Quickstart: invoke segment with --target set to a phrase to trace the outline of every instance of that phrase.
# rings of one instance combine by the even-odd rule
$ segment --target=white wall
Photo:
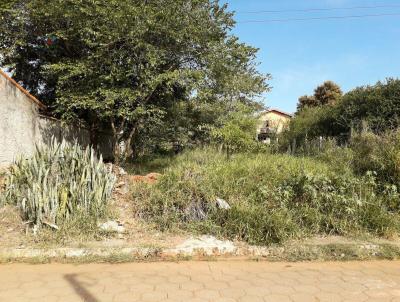
[[[28,156],[34,151],[34,145],[33,143],[38,135],[39,130],[37,121],[38,121],[37,105],[30,101],[27,96],[18,89],[9,81],[4,77],[0,75],[0,166],[4,166],[13,161],[15,157],[24,154]]]
[[[90,133],[87,129],[73,125],[66,125],[57,120],[39,116],[38,110],[38,106],[34,103],[19,89],[4,77],[0,75],[0,167],[4,167],[10,165],[18,156],[28,157],[32,155],[35,149],[35,144],[50,142],[52,135],[60,141],[64,138],[68,141],[74,141],[76,138],[82,146],[86,146],[90,144]],[[112,158],[112,139],[110,135],[101,132],[98,136],[98,150],[102,153],[105,158]]]

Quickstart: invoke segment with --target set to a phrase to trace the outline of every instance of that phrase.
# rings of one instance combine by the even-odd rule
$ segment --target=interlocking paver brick
[[[195,291],[200,289],[204,289],[206,285],[200,282],[189,281],[181,284],[181,288],[187,290]]]
[[[267,286],[261,287],[263,286],[254,286],[252,287],[247,288],[243,291],[245,291],[246,295],[257,296],[261,297],[265,297],[271,294],[271,290]]]
[[[381,301],[400,302],[400,262],[308,263],[289,264],[281,263],[225,261],[221,262],[144,263],[112,265],[106,264],[80,265],[61,265],[57,264],[33,266],[21,265],[0,265],[0,302],[136,302],[246,302],[292,302],[311,301],[348,302]]]
[[[157,302],[165,299],[168,298],[167,292],[159,291],[151,291],[153,292],[148,292],[143,294],[141,297],[141,301],[146,302]],[[121,302],[123,302],[122,300]]]
[[[267,297],[263,299],[267,302],[293,302],[290,298],[290,297],[284,294],[272,294]]]
[[[202,290],[198,290],[194,291],[194,295],[201,298],[211,300],[219,297],[220,296],[218,291],[209,289],[200,289]]]
[[[291,294],[290,297],[291,301],[296,302],[318,302],[319,300],[314,295],[310,294],[298,293],[294,293],[296,294]]]

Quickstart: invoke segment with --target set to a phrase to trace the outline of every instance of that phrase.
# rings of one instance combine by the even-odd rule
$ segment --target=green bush
[[[255,135],[258,121],[255,117],[252,109],[245,106],[238,106],[237,110],[229,113],[221,119],[221,123],[220,127],[214,127],[211,132],[211,136],[214,143],[219,144],[225,150],[228,157],[234,152],[252,151],[257,150],[263,146],[257,142]]]
[[[45,224],[54,228],[77,215],[88,215],[96,218],[104,215],[107,203],[111,195],[115,179],[112,173],[108,171],[101,158],[97,158],[93,149],[89,148],[82,150],[78,144],[70,144],[66,142],[58,143],[54,140],[49,147],[45,146],[37,147],[35,153],[31,158],[18,160],[12,167],[6,180],[6,188],[2,198],[5,202],[17,205],[20,209],[25,220],[39,227]]]
[[[314,158],[325,163],[329,166],[332,171],[339,173],[345,172],[346,173],[353,171],[352,166],[353,168],[354,154],[352,149],[347,146],[341,147],[337,145],[337,141],[333,139],[325,140],[323,144],[323,148],[317,152],[314,153]]]
[[[293,154],[308,154],[310,152],[315,152],[314,149],[320,149],[320,145],[319,138],[321,137],[325,138],[334,137],[338,139],[342,139],[341,136],[349,131],[338,122],[338,112],[337,107],[328,105],[306,108],[297,113],[291,121],[289,127],[281,134],[279,139],[280,143],[280,147],[283,152],[290,148]]]
[[[330,105],[313,104],[318,107],[312,107],[302,106],[302,102],[298,105],[304,108],[298,112],[292,120],[289,128],[280,140],[284,148],[286,148],[295,141],[300,148],[307,139],[311,140],[320,136],[325,137],[334,137],[341,141],[347,141],[351,130],[361,131],[366,122],[372,132],[380,134],[400,127],[400,79],[388,79],[383,82],[379,82],[372,86],[357,87]],[[299,101],[311,101],[316,99],[311,99],[302,97]]]
[[[159,182],[155,186],[138,185],[133,189],[138,214],[145,219],[154,221],[163,229],[177,227],[239,239],[255,244],[279,243],[291,238],[321,234],[334,234],[345,235],[357,233],[368,233],[381,236],[391,236],[399,230],[398,215],[394,208],[388,208],[389,200],[393,202],[397,193],[392,191],[379,194],[374,173],[369,173],[363,177],[355,177],[349,169],[337,170],[319,160],[307,158],[301,158],[285,155],[253,154],[235,154],[229,161],[224,155],[210,149],[187,152],[178,157]],[[231,206],[230,210],[217,209],[216,198],[225,199]]]
[[[363,132],[358,134],[354,134],[351,139],[350,146],[353,151],[354,156],[353,161],[353,168],[355,172],[362,175],[369,171],[373,171],[377,173],[377,177],[381,183],[390,183],[400,187],[400,130],[391,131],[378,135],[371,132]]]
[[[337,108],[338,113],[337,117],[338,121],[348,129],[354,128],[360,131],[365,121],[374,133],[380,133],[400,127],[400,79],[392,79],[390,78],[382,82],[377,82],[375,85],[359,87],[345,94],[341,102],[338,103]]]

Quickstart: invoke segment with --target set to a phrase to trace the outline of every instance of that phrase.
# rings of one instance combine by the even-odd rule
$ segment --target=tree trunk
[[[111,121],[111,125],[113,136],[113,160],[116,165],[118,165],[120,162],[120,148],[119,144],[120,138],[119,132],[114,122],[114,120]]]
[[[119,144],[118,139],[114,137],[113,151],[113,155],[114,163],[117,165],[119,165],[120,161],[120,148]]]
[[[99,151],[98,144],[98,136],[97,129],[94,124],[91,124],[90,129],[90,144],[94,150]]]
[[[126,144],[125,158],[128,159],[132,158],[133,156],[132,140],[136,132],[137,127],[133,127],[130,132],[128,137],[125,142]]]

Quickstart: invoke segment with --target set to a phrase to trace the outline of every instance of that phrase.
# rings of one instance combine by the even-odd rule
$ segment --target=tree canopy
[[[373,85],[358,87],[344,95],[343,99],[338,106],[338,121],[348,129],[353,128],[360,130],[364,125],[376,133],[381,133],[391,129],[395,129],[400,127],[400,79],[389,78],[385,81],[380,81]]]
[[[300,97],[298,102],[297,111],[299,112],[305,108],[316,107],[327,105],[333,105],[337,103],[340,99],[342,97],[343,93],[341,89],[337,84],[332,81],[325,81],[322,85],[318,86],[314,91],[314,96],[307,96],[307,95]]]
[[[114,135],[116,145],[123,140],[130,146],[140,141],[139,135],[154,133],[154,127],[148,125],[159,125],[160,133],[169,132],[171,141],[184,132],[187,140],[201,137],[201,129],[205,129],[217,121],[218,115],[234,109],[237,102],[256,107],[255,99],[268,89],[267,80],[269,76],[257,72],[255,61],[257,50],[241,42],[229,32],[234,26],[233,14],[215,0],[51,0],[17,0],[1,13],[5,25],[0,30],[0,66],[9,68],[15,78],[48,105],[54,115],[67,120],[81,120],[88,124],[93,131],[99,129],[111,130]]]
[[[386,132],[400,127],[400,80],[390,78],[385,81],[371,85],[358,87],[350,91],[341,97],[339,102],[333,102],[331,106],[311,106],[302,108],[291,122],[290,128],[285,134],[286,144],[295,139],[300,145],[306,138],[311,139],[321,136],[324,137],[333,137],[345,142],[350,136],[352,130],[358,132],[364,130],[370,130],[374,133],[379,135]]]

